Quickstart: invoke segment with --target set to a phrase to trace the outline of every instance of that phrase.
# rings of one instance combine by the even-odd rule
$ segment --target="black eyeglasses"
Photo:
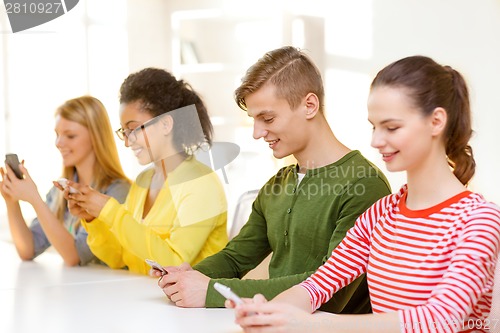
[[[120,128],[117,130],[115,132],[119,139],[123,141],[124,141],[126,137],[130,143],[134,143],[137,139],[137,134],[139,130],[143,130],[148,126],[153,124],[160,119],[163,114],[161,115],[156,117],[148,120],[141,125],[132,130],[130,129],[126,129]]]

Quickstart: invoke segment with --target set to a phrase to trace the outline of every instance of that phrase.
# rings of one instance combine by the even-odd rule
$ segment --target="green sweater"
[[[387,180],[380,170],[361,155],[360,151],[352,151],[336,162],[327,166],[308,170],[302,181],[298,184],[297,166],[293,165],[283,168],[262,187],[253,205],[249,220],[242,228],[239,234],[230,241],[224,249],[198,263],[194,268],[211,278],[206,297],[206,307],[224,307],[224,298],[212,287],[216,281],[228,286],[241,297],[252,297],[257,293],[263,294],[267,299],[271,299],[283,291],[303,281],[328,259],[332,251],[340,242],[359,216],[378,199],[391,193],[390,186]],[[323,306],[321,310],[336,313],[367,313],[371,311],[365,274],[338,292]],[[249,271],[256,266],[272,252],[269,267],[269,279],[263,280],[240,279]]]

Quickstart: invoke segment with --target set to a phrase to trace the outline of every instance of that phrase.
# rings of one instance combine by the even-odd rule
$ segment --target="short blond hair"
[[[311,59],[301,50],[295,47],[289,46],[285,46],[268,52],[249,68],[243,78],[240,86],[235,90],[234,97],[236,102],[241,109],[247,110],[245,98],[258,90],[268,83],[273,85],[276,89],[277,97],[286,99],[292,109],[297,108],[302,99],[309,93],[314,93],[318,98],[320,106],[319,107],[320,112],[323,112],[324,106],[324,87],[320,71]]]

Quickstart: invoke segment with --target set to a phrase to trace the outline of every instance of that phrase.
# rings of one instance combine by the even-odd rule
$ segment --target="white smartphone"
[[[56,181],[65,189],[68,187],[68,180],[65,178],[61,178]],[[76,194],[76,193],[80,194],[80,192],[76,189],[70,186],[69,189],[69,193],[71,193]]]
[[[153,260],[149,259],[145,259],[146,263],[152,267],[154,269],[162,273],[162,275],[165,275],[169,273],[160,265],[160,264]]]
[[[233,301],[236,305],[243,304],[243,300],[228,287],[217,282],[215,283],[214,284],[214,288],[222,295],[227,299]]]
[[[23,179],[23,174],[20,169],[19,166],[20,163],[18,158],[17,154],[6,154],[5,157],[5,163],[11,167],[9,168],[11,168],[18,179]]]

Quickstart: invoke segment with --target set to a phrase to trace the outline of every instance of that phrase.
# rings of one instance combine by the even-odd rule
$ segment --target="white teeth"
[[[279,139],[277,140],[267,141],[268,144],[271,149],[279,140]]]
[[[133,152],[135,156],[138,156],[142,150],[142,148],[135,148],[137,149],[132,149],[132,153]]]

